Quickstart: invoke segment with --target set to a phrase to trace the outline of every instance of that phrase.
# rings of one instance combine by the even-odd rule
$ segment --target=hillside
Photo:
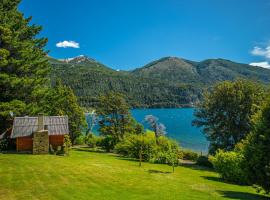
[[[72,150],[69,156],[41,155],[13,154],[0,154],[0,174],[1,178],[0,185],[0,199],[10,200],[49,199],[54,200],[71,199],[89,200],[93,199],[128,200],[142,199],[191,200],[209,200],[213,199],[218,200],[234,199],[245,200],[253,200],[266,199],[268,198],[256,193],[254,188],[246,186],[242,186],[226,183],[219,178],[217,173],[201,168],[180,166],[176,168],[174,173],[171,173],[173,168],[167,165],[143,163],[142,167],[138,167],[138,162],[129,159],[125,159],[114,154],[91,152],[93,149],[82,148]]]
[[[85,107],[92,107],[96,105],[98,96],[103,93],[110,91],[117,91],[126,94],[128,100],[132,107],[172,107],[191,106],[191,104],[198,101],[200,90],[198,87],[186,84],[174,84],[159,80],[154,80],[150,78],[138,77],[133,75],[128,72],[117,71],[113,70],[94,60],[86,57],[80,57],[80,59],[76,58],[68,60],[61,60],[49,59],[53,67],[52,74],[52,82],[60,78],[64,83],[72,88],[77,96],[81,105]]]
[[[238,78],[243,78],[256,81],[260,81],[266,83],[270,83],[270,70],[259,67],[249,66],[251,65],[238,63],[223,59],[211,59],[205,60],[201,62],[195,62],[175,57],[166,57],[148,64],[141,68],[136,69],[130,72],[133,74],[140,77],[152,78],[165,80],[171,82],[195,84],[202,84],[206,85],[213,84],[219,81],[230,80],[234,80]]]
[[[61,79],[63,83],[71,87],[74,91],[78,98],[80,105],[86,107],[94,107],[97,103],[97,99],[99,95],[109,91],[115,91],[123,93],[127,96],[128,101],[132,107],[172,107],[193,106],[196,102],[200,101],[203,89],[207,88],[219,81],[228,80],[234,80],[238,78],[242,78],[268,83],[270,82],[270,70],[245,64],[242,64],[222,59],[211,59],[200,62],[195,62],[174,57],[166,57],[150,63],[143,67],[130,71],[117,71],[110,68],[93,59],[86,56],[79,56],[74,58],[60,59],[49,58],[52,65],[52,84],[57,79]]]

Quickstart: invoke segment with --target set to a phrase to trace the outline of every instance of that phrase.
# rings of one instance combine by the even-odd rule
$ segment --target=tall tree
[[[246,161],[246,166],[247,174],[249,179],[252,184],[256,184],[260,186],[268,193],[270,192],[270,94],[266,102],[262,105],[262,109],[257,114],[253,116],[253,128],[251,134],[249,134],[246,141],[244,141],[244,154]]]
[[[122,94],[111,92],[107,94],[100,97],[99,101],[99,105],[97,109],[97,113],[100,117],[99,124],[100,127],[99,130],[102,135],[111,137],[112,139],[114,144],[115,144],[123,139],[124,135],[130,133],[136,133],[136,128],[137,130],[139,126],[138,124],[131,115],[129,106],[126,102],[124,96],[123,98]]]
[[[25,18],[23,14],[17,10],[20,0],[0,0],[0,110],[0,130],[1,132],[10,126],[9,115],[8,113],[12,111],[16,117],[16,115],[28,114],[33,101],[33,92],[46,85],[49,71],[50,68],[46,56],[47,53],[44,48],[47,42],[47,38],[36,38],[36,36],[40,31],[42,26],[30,25],[31,17]]]
[[[53,88],[43,88],[47,92],[42,91],[39,97],[39,94],[34,95],[39,102],[39,105],[34,112],[38,113],[42,113],[48,115],[67,115],[69,118],[69,133],[72,145],[78,136],[80,136],[83,128],[86,127],[86,121],[84,113],[82,108],[78,105],[77,98],[74,94],[71,88],[65,86],[58,80],[56,84]]]
[[[204,128],[202,129],[210,143],[209,153],[214,153],[218,148],[226,150],[233,150],[235,144],[244,138],[251,130],[251,116],[257,111],[259,106],[263,100],[264,94],[263,88],[258,84],[248,81],[242,80],[238,80],[234,82],[226,81],[215,85],[211,92],[206,92],[203,101],[199,106],[195,113],[196,119],[193,121],[193,125]]]

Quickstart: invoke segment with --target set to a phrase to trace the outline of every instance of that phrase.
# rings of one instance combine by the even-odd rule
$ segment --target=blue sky
[[[270,0],[75,0],[22,0],[19,9],[27,16],[33,16],[32,22],[44,26],[41,35],[50,38],[47,47],[50,51],[49,55],[56,58],[66,58],[81,55],[87,55],[115,69],[131,69],[142,66],[149,62],[165,56],[175,56],[197,61],[212,58],[223,58],[244,63],[253,63],[269,68],[270,54]]]

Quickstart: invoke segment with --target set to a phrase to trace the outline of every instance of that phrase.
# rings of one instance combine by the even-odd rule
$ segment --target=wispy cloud
[[[252,55],[265,57],[266,59],[270,59],[270,45],[266,46],[268,47],[262,48],[257,46],[253,48],[253,50],[251,52]]]
[[[56,45],[56,47],[63,48],[80,48],[79,43],[78,43],[74,41],[68,41],[64,40],[66,41],[58,42]]]
[[[270,69],[270,64],[266,61],[264,62],[258,62],[250,63],[249,65],[261,67]]]

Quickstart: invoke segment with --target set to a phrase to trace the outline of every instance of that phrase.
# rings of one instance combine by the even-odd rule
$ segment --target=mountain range
[[[257,81],[266,84],[270,82],[270,70],[263,68],[235,62],[223,59],[209,59],[199,62],[192,61],[175,57],[165,57],[150,63],[142,67],[129,71],[124,71],[114,70],[95,60],[86,56],[82,55],[74,58],[60,59],[49,58],[52,68],[52,72],[51,79],[53,84],[56,79],[61,79],[64,84],[70,86],[74,91],[78,98],[80,105],[84,107],[95,107],[97,104],[98,96],[109,91],[115,91],[123,93],[132,107],[175,107],[192,106],[202,98],[202,92],[220,81],[229,80],[234,80],[240,78]]]

